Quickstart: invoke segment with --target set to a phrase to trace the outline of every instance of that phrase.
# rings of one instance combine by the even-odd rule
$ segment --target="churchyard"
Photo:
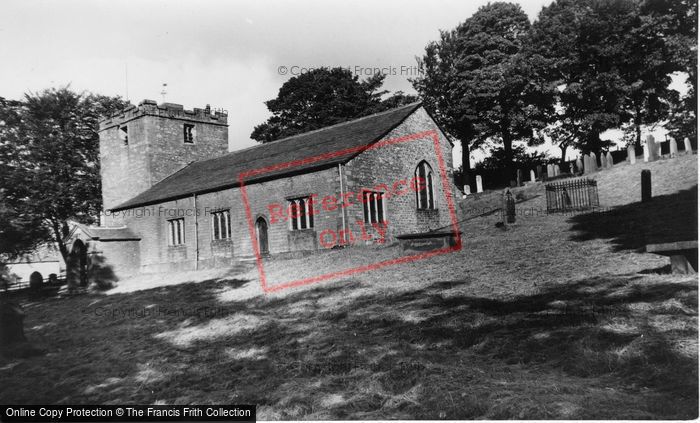
[[[515,190],[516,224],[501,226],[501,192],[486,191],[458,201],[463,248],[456,252],[263,295],[259,286],[257,269],[251,264],[229,269],[168,275],[146,275],[123,282],[112,291],[38,301],[24,298],[26,334],[35,354],[24,358],[21,351],[10,351],[0,359],[0,403],[198,404],[257,403],[259,419],[514,419],[691,419],[697,417],[697,276],[670,274],[669,258],[644,252],[644,245],[669,234],[697,240],[697,155],[687,155],[645,163],[641,159],[585,175],[596,180],[600,206],[595,212],[547,214],[544,184],[537,182]],[[398,245],[329,250],[303,258],[269,259],[265,264],[268,279],[281,282],[290,277],[299,278],[397,257],[404,253]],[[652,171],[652,200],[641,204],[641,170]]]

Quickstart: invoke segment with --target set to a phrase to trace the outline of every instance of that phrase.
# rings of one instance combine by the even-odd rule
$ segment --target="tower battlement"
[[[221,109],[214,110],[209,107],[187,110],[180,104],[168,103],[158,104],[152,100],[144,100],[137,106],[133,105],[101,121],[99,128],[103,206],[107,209],[116,206],[142,192],[192,162],[221,156],[228,152],[228,113]]]
[[[137,106],[133,105],[109,117],[102,119],[99,123],[99,130],[102,131],[138,118],[145,116],[150,116],[173,119],[186,120],[203,123],[224,125],[228,125],[228,112],[223,109],[213,109],[208,105],[204,108],[194,108],[191,110],[184,109],[184,105],[173,103],[166,103],[158,104],[153,100],[145,99]]]

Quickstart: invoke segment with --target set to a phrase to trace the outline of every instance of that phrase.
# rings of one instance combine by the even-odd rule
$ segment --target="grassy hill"
[[[542,184],[534,186],[518,207],[517,224],[505,229],[497,227],[499,212],[480,217],[462,213],[463,250],[262,296],[256,268],[190,273],[171,286],[173,275],[146,276],[122,283],[119,292],[26,303],[28,339],[47,350],[45,354],[21,359],[8,352],[0,361],[0,403],[75,403],[258,404],[258,419],[479,419],[689,419],[698,417],[697,276],[669,275],[668,259],[643,252],[643,243],[663,237],[697,239],[697,155],[652,163],[622,164],[596,174],[602,207],[599,212],[573,215],[546,214]],[[352,248],[328,251],[300,259],[269,259],[264,266],[271,285],[398,257],[406,254],[398,245],[377,248]],[[652,169],[654,201],[640,204],[639,172],[644,168]],[[477,200],[492,203],[491,193]]]

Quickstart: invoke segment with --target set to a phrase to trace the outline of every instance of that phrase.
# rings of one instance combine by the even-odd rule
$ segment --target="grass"
[[[460,252],[264,296],[259,294],[256,270],[191,274],[194,282],[158,287],[156,275],[148,278],[147,290],[97,294],[25,303],[27,337],[46,354],[23,358],[7,356],[0,359],[0,403],[61,403],[202,404],[257,403],[259,419],[553,419],[689,419],[698,417],[697,277],[666,274],[668,259],[639,251],[636,243],[626,242],[613,224],[599,225],[582,217],[524,212],[544,209],[543,195],[519,204],[518,223],[506,230],[496,227],[498,213],[463,221],[464,247]],[[265,268],[272,283],[404,255],[396,245],[384,248],[335,250],[302,259],[268,260]],[[698,169],[683,158],[657,166],[682,164],[674,186],[654,188],[659,195],[686,197]],[[609,181],[626,172],[639,175],[636,169],[624,164],[597,174],[602,200]],[[639,214],[640,206],[630,193],[629,201],[606,205]],[[682,214],[675,216],[687,226],[691,218]]]

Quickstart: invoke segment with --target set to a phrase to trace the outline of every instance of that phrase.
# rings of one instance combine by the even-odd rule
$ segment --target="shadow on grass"
[[[0,354],[0,377],[8,382],[0,385],[0,403],[55,403],[67,396],[78,398],[92,398],[94,403],[108,402],[101,387],[111,387],[120,391],[113,394],[127,402],[136,403],[145,396],[151,397],[152,392],[141,388],[130,394],[123,393],[127,375],[136,374],[141,361],[160,360],[153,347],[162,343],[153,341],[153,334],[206,322],[214,318],[220,318],[236,312],[236,307],[216,307],[216,290],[223,288],[236,289],[245,286],[250,281],[225,278],[219,278],[197,283],[190,283],[110,296],[94,293],[62,298],[44,298],[38,301],[26,296],[17,298],[23,305],[26,315],[24,326],[28,341],[47,352],[45,357],[17,361],[17,354]],[[169,352],[160,350],[161,358],[171,357]],[[180,365],[178,359],[173,365]],[[44,378],[44,382],[34,383]]]
[[[600,213],[596,212],[574,216],[570,220],[573,224],[572,230],[578,232],[570,238],[577,241],[585,241],[593,239],[612,239],[616,251],[625,250],[642,250],[648,244],[692,240],[698,240],[698,194],[698,186],[672,194],[655,197],[649,202],[644,203],[638,202],[622,206]]]
[[[697,416],[697,356],[681,348],[696,339],[697,281],[663,282],[640,275],[590,279],[547,287],[539,294],[500,300],[467,295],[458,282],[436,283],[421,290],[406,292],[381,292],[364,290],[362,284],[340,282],[278,297],[224,303],[215,315],[165,315],[131,318],[120,315],[108,318],[59,316],[54,309],[42,312],[58,316],[58,325],[74,324],[73,329],[43,334],[59,357],[53,367],[39,361],[31,372],[36,382],[62,380],[59,387],[25,390],[27,367],[13,368],[0,392],[0,403],[68,401],[98,403],[117,400],[124,403],[257,403],[260,419],[314,419],[449,418],[453,419],[632,418],[689,418]],[[223,282],[235,289],[246,282],[218,280],[170,287],[106,298],[78,299],[71,307],[141,309],[155,305],[192,308],[213,305]],[[177,343],[162,334],[197,335],[187,344]]]
[[[196,350],[220,351],[211,377],[225,369],[238,377],[241,398],[272,410],[267,418],[437,418],[441,409],[447,418],[544,418],[561,417],[594,418],[689,417],[697,414],[697,358],[678,350],[677,340],[695,338],[695,328],[674,326],[666,320],[694,319],[697,290],[695,283],[643,283],[642,277],[585,280],[567,286],[554,286],[540,294],[503,301],[458,294],[445,295],[453,284],[438,283],[420,291],[391,295],[370,295],[348,300],[347,291],[358,288],[359,284],[331,285],[276,299],[255,299],[240,311],[263,317],[263,323],[243,333],[197,344]],[[516,405],[540,388],[541,379],[568,377],[562,385],[614,386],[616,390],[605,394],[621,397],[619,407],[605,409],[592,406],[573,415],[551,411],[544,402],[528,407]],[[487,399],[500,389],[509,396],[508,406]],[[335,306],[320,306],[315,302],[335,298]],[[621,399],[628,391],[635,391],[641,396]],[[225,359],[232,346],[237,352],[234,359]],[[246,351],[265,351],[248,359]],[[650,305],[640,311],[634,309],[640,304]],[[510,381],[505,385],[493,385],[500,380]],[[581,402],[585,394],[572,395]],[[653,399],[642,393],[651,389]]]

